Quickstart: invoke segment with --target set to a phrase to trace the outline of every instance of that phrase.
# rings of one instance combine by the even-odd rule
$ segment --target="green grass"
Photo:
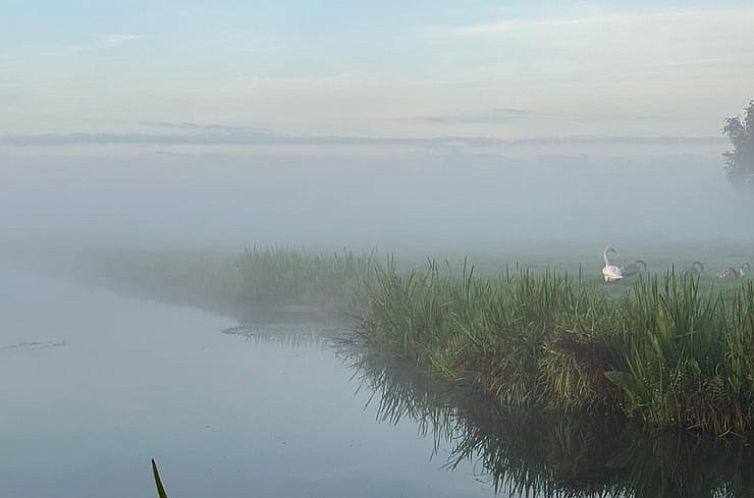
[[[468,265],[457,275],[442,275],[433,261],[424,270],[398,271],[390,260],[385,266],[376,268],[360,330],[364,339],[375,347],[391,349],[431,367],[436,374],[452,380],[462,380],[506,406],[534,406],[591,413],[616,412],[652,426],[693,428],[718,434],[754,432],[754,288],[750,282],[720,289],[702,286],[700,279],[681,277],[673,273],[641,276],[619,296],[592,277],[526,269],[496,277],[477,277]]]

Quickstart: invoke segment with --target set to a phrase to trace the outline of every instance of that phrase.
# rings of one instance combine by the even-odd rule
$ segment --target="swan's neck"
[[[603,252],[603,256],[605,264],[605,266],[610,266],[610,262],[608,258],[607,251],[607,250]]]

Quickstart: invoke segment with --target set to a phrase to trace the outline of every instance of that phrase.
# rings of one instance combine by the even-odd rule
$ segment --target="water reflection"
[[[255,344],[273,344],[293,349],[318,346],[328,350],[333,344],[337,344],[349,333],[346,328],[314,324],[278,323],[262,324],[244,325],[223,329],[222,334],[240,336],[248,342]]]
[[[435,451],[442,447],[451,448],[446,467],[451,470],[462,462],[472,460],[497,492],[509,492],[512,496],[553,497],[754,497],[754,453],[749,443],[743,440],[702,437],[684,432],[649,434],[620,420],[571,416],[559,414],[505,411],[456,386],[434,382],[413,364],[384,355],[351,349],[342,352],[345,363],[352,369],[359,388],[371,393],[370,402],[381,422],[396,423],[405,417],[415,420],[422,436],[435,438]]]

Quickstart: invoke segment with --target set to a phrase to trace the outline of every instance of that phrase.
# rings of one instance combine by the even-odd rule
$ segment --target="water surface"
[[[450,449],[441,448],[433,459],[434,439],[420,436],[417,422],[407,417],[396,424],[376,422],[377,405],[367,406],[371,393],[359,386],[337,349],[317,341],[253,340],[220,332],[237,324],[233,320],[193,309],[121,297],[104,290],[86,290],[75,285],[6,269],[0,273],[0,440],[0,496],[18,498],[155,497],[148,459],[158,458],[171,497],[389,497],[493,496],[489,483],[470,462],[453,472],[442,468]]]
[[[703,437],[687,432],[650,433],[617,419],[525,411],[504,411],[464,389],[438,383],[409,363],[330,340],[339,333],[331,324],[266,322],[246,330],[229,318],[193,309],[146,300],[120,297],[108,291],[87,289],[66,282],[6,269],[0,275],[0,496],[18,498],[155,497],[148,460],[157,457],[171,498],[242,497],[533,497],[754,497],[754,452],[749,442],[738,437]]]

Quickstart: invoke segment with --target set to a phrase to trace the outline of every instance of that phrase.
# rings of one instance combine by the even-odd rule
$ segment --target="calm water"
[[[433,437],[419,437],[417,422],[406,417],[396,425],[377,422],[378,404],[374,401],[365,408],[371,393],[362,387],[335,348],[312,342],[256,341],[219,333],[234,321],[191,309],[118,297],[106,291],[86,290],[66,283],[3,270],[0,283],[0,496],[16,498],[155,497],[148,459],[157,457],[171,497],[389,497],[492,496],[491,487],[469,463],[452,472],[443,468],[445,448],[430,461],[434,446]]]
[[[583,419],[553,415],[504,413],[458,390],[436,385],[409,365],[319,339],[333,332],[313,325],[266,325],[255,328],[253,338],[220,333],[238,324],[226,318],[191,309],[117,296],[102,290],[88,290],[63,282],[7,270],[0,275],[0,497],[24,498],[155,497],[148,459],[157,457],[171,498],[246,497],[477,497],[501,496],[638,497],[673,497],[754,496],[754,458],[750,444],[738,439],[701,439],[685,434],[648,434],[605,419]]]

